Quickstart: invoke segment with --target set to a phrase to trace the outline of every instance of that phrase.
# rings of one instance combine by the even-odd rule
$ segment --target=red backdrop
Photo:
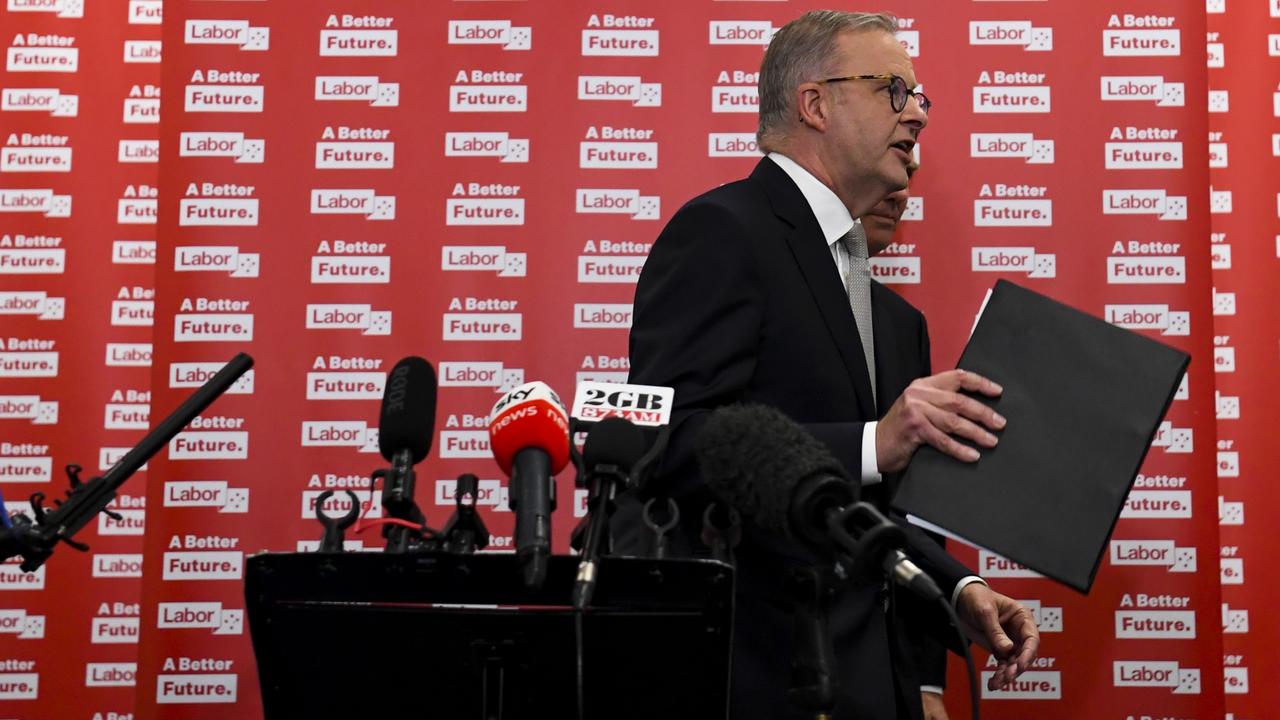
[[[319,539],[313,500],[324,488],[361,487],[379,459],[370,442],[386,370],[403,354],[423,354],[441,371],[438,437],[420,472],[419,499],[433,525],[448,516],[452,477],[477,472],[497,547],[510,546],[511,522],[482,424],[500,389],[540,378],[568,396],[579,379],[624,379],[633,279],[661,225],[691,195],[748,173],[754,162],[755,73],[771,30],[818,3],[680,2],[170,3],[159,64],[159,1],[6,0],[0,187],[0,487],[8,500],[60,487],[60,466],[75,460],[97,471],[142,433],[152,400],[163,418],[215,367],[242,349],[259,360],[252,376],[214,406],[124,491],[125,523],[89,529],[90,555],[61,549],[37,581],[0,567],[0,710],[8,717],[251,717],[260,713],[241,585],[244,555],[262,549],[295,550]],[[1263,5],[1136,1],[1105,9],[1048,2],[892,3],[925,90],[935,102],[907,221],[875,272],[927,312],[937,367],[954,366],[985,289],[1003,276],[1191,352],[1194,363],[1140,476],[1091,595],[1085,598],[993,556],[955,549],[1003,591],[1033,604],[1046,635],[1040,663],[1014,690],[986,695],[990,717],[1220,717],[1258,718],[1276,691],[1254,680],[1276,676],[1265,651],[1265,586],[1244,584],[1247,561],[1275,547],[1257,524],[1277,450],[1263,438],[1278,412],[1263,383],[1278,361],[1273,286],[1277,261],[1275,11]],[[562,502],[554,526],[562,549],[581,502]],[[965,717],[963,696],[951,694],[952,717]]]

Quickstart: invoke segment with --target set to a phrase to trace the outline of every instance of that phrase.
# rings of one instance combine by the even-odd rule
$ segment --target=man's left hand
[[[992,653],[998,664],[988,684],[988,689],[992,691],[1003,688],[1028,669],[1036,658],[1040,641],[1040,634],[1030,610],[1017,601],[994,591],[981,582],[973,582],[964,587],[957,601],[957,615],[970,638]]]

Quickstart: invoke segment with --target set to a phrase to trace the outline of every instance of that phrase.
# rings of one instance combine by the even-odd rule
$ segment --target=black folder
[[[893,506],[1084,593],[1088,592],[1128,493],[1190,361],[1188,354],[1001,279],[996,285],[957,366],[983,375],[1004,386],[1001,398],[974,395],[1009,420],[995,448],[983,451],[977,463],[961,463],[925,445],[910,461]]]

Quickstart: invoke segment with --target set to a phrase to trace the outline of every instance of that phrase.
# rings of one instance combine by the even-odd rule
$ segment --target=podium
[[[545,584],[537,591],[524,588],[518,562],[513,554],[262,553],[246,562],[246,601],[266,720],[376,717],[503,720],[578,718],[578,633],[581,629],[582,692],[586,718],[726,718],[733,597],[733,568],[712,560],[603,558],[592,607],[578,620],[569,602],[579,559],[566,556],[551,557]]]

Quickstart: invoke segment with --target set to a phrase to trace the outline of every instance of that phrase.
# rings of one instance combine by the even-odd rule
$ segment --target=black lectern
[[[265,553],[250,557],[246,568],[246,600],[266,719],[379,717],[483,720],[572,719],[578,717],[578,638],[570,598],[579,559],[553,556],[543,588],[525,589],[514,554]],[[716,561],[604,558],[592,605],[581,619],[582,692],[586,718],[630,719],[726,718],[727,713],[733,584],[732,568]]]

